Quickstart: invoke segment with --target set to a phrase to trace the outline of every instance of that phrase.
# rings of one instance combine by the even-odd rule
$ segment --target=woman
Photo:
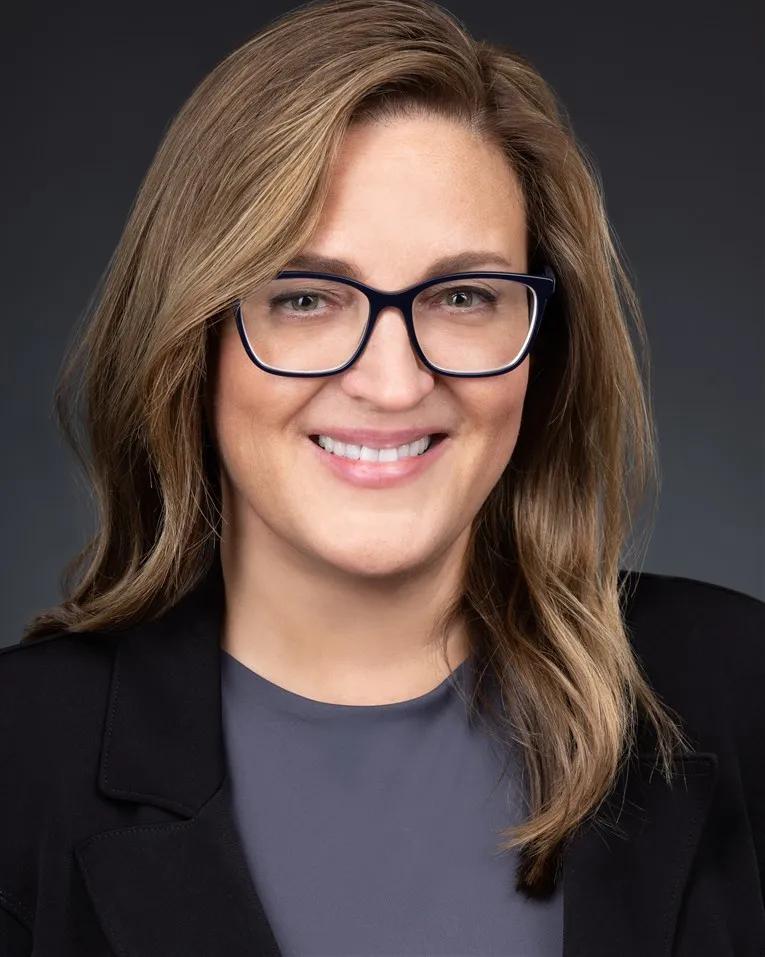
[[[654,432],[627,319],[643,332],[637,300],[613,245],[595,173],[587,165],[549,87],[521,56],[471,38],[456,18],[426,0],[338,0],[301,6],[236,50],[203,81],[170,127],[143,185],[58,398],[63,427],[89,465],[102,513],[98,533],[70,570],[66,601],[32,621],[21,641],[0,654],[0,955],[41,957],[287,955],[745,956],[765,953],[765,715],[758,692],[765,677],[765,603],[710,584],[619,569],[631,519],[655,476]],[[85,442],[70,421],[81,397]]]

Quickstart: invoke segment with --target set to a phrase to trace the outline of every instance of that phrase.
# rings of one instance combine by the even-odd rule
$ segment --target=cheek
[[[463,497],[465,514],[475,514],[500,479],[512,456],[520,428],[528,376],[525,364],[512,373],[490,379],[462,380],[452,387],[456,394],[462,415],[465,441],[455,460],[456,466],[454,500]]]
[[[253,365],[245,354],[232,323],[222,332],[215,373],[215,385],[213,393],[213,418],[217,439],[225,460],[226,455],[233,441],[239,442],[252,431],[241,426],[252,417],[251,412],[258,401],[258,379],[253,373],[259,370],[247,368]]]
[[[293,452],[290,439],[293,423],[316,389],[312,381],[274,376],[259,369],[246,354],[233,323],[222,334],[216,365],[213,395],[213,421],[217,444],[224,468],[240,490],[254,493],[287,467]]]
[[[222,333],[217,359],[213,395],[213,420],[216,442],[224,469],[240,492],[247,488],[252,491],[268,477],[270,458],[275,446],[268,440],[276,434],[284,411],[284,397],[280,395],[280,383],[272,376],[257,368],[247,356],[233,321]]]
[[[472,383],[467,379],[463,388],[463,405],[466,416],[471,422],[474,430],[490,461],[506,465],[516,442],[520,426],[528,380],[528,360],[517,369],[503,376],[482,380],[475,380],[480,387],[471,389]]]

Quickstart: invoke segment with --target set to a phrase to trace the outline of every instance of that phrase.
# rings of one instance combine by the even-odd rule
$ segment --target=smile
[[[347,443],[324,435],[320,435],[314,439],[320,447],[334,455],[351,460],[355,460],[367,462],[393,462],[412,457],[417,457],[425,453],[437,436],[425,436],[410,443],[391,448],[376,448],[371,446]]]
[[[361,487],[381,489],[401,485],[418,477],[429,471],[442,456],[451,442],[445,434],[435,434],[417,439],[403,446],[379,449],[373,447],[340,442],[328,436],[310,435],[310,446],[318,457],[321,464],[335,477],[347,483]]]

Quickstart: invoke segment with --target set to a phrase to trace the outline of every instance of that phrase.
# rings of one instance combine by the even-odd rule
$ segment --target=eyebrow
[[[431,263],[420,278],[420,282],[440,276],[475,269],[480,266],[498,266],[507,271],[515,271],[513,264],[497,252],[476,250],[463,252],[442,257]],[[362,272],[354,263],[345,260],[307,253],[303,253],[292,258],[283,270],[307,271],[328,273],[363,282]]]

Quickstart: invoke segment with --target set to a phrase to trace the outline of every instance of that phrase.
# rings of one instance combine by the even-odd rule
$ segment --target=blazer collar
[[[222,732],[220,627],[225,592],[218,560],[204,581],[163,616],[122,633],[117,641],[98,780],[99,789],[107,798],[165,809],[165,823],[139,823],[91,835],[76,847],[76,857],[101,925],[115,952],[127,957],[160,957],[181,951],[187,957],[239,957],[243,952],[263,957],[280,957],[279,948],[254,886],[233,817]],[[671,791],[655,767],[655,751],[640,749],[590,822],[578,832],[563,856],[564,957],[597,957],[603,955],[670,957],[679,908],[718,777],[717,755],[702,751],[676,761],[679,781]]]

